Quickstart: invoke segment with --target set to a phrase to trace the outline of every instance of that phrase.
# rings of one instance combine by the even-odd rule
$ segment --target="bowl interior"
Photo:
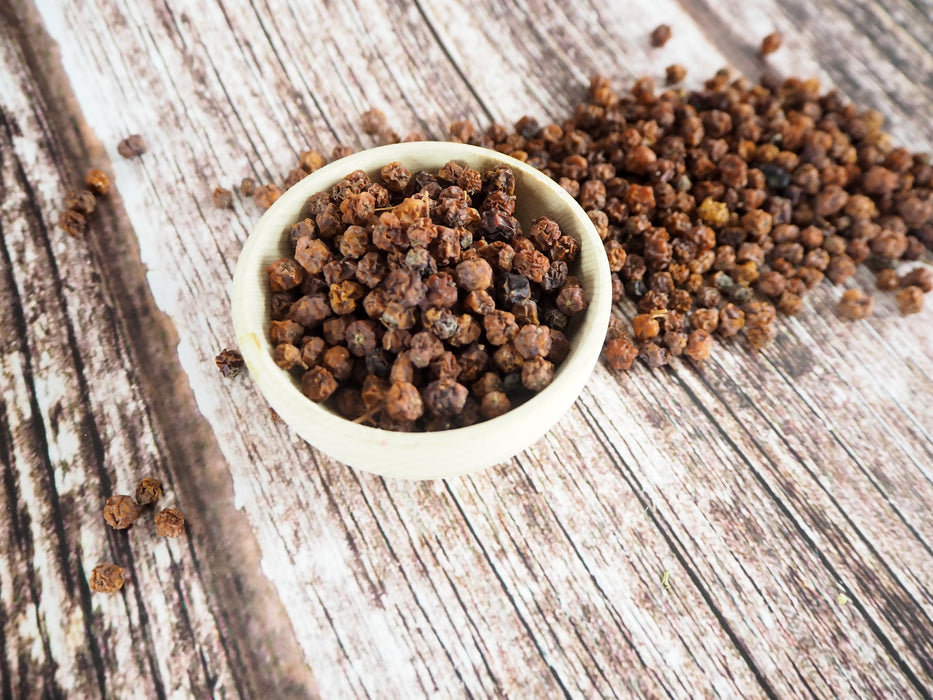
[[[612,301],[608,264],[595,228],[574,199],[549,178],[528,165],[492,150],[467,145],[441,142],[418,142],[378,147],[343,158],[315,172],[288,190],[259,220],[238,258],[233,285],[232,306],[235,335],[249,372],[272,407],[302,438],[331,456],[355,468],[384,475],[411,478],[439,478],[468,472],[506,460],[542,436],[575,400],[592,371],[604,339]],[[284,230],[299,219],[304,202],[314,193],[327,190],[352,171],[362,169],[377,181],[380,167],[392,161],[400,161],[411,171],[436,170],[452,159],[483,172],[502,162],[512,167],[516,180],[516,216],[526,233],[533,217],[549,216],[580,243],[580,253],[570,272],[580,278],[591,302],[587,310],[574,318],[568,333],[572,351],[557,369],[553,382],[536,396],[497,418],[466,427],[430,433],[400,433],[356,424],[307,399],[301,392],[298,378],[274,365],[268,334],[270,297],[266,267],[277,259],[290,254]]]

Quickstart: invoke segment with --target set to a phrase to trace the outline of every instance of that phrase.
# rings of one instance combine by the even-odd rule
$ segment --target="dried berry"
[[[256,188],[253,194],[254,203],[264,211],[271,207],[273,203],[279,199],[283,193],[280,187],[274,184],[266,184]]]
[[[242,356],[239,351],[231,349],[224,349],[216,356],[215,361],[218,368],[225,378],[231,378],[235,377],[242,372],[245,367],[245,363]]]
[[[650,37],[651,45],[654,47],[662,47],[669,41],[672,36],[672,31],[670,26],[666,24],[661,24],[652,31]]]
[[[135,491],[135,500],[141,506],[153,503],[161,497],[162,493],[162,486],[160,480],[153,478],[144,478],[138,484]]]
[[[104,196],[108,194],[110,186],[110,181],[107,175],[97,168],[89,171],[85,177],[85,186],[94,194],[100,196]]]
[[[84,234],[86,225],[86,220],[84,215],[77,211],[72,209],[65,209],[59,216],[58,225],[65,233],[74,237],[78,237]]]
[[[69,189],[66,194],[64,200],[64,205],[66,209],[75,211],[86,217],[92,213],[96,206],[96,199],[94,195],[91,191],[83,189]]]
[[[681,82],[685,79],[687,71],[685,67],[679,64],[671,64],[665,70],[666,78],[666,82],[670,85],[676,84]]]
[[[899,278],[899,286],[906,287],[915,286],[920,288],[923,293],[930,293],[933,289],[933,270],[927,267],[916,267]]]
[[[379,134],[385,130],[387,121],[384,113],[377,108],[373,108],[361,114],[361,124],[365,133],[372,135]]]
[[[410,383],[396,380],[391,386],[386,394],[385,403],[385,411],[393,421],[412,421],[420,417],[424,412],[424,403],[418,389]]]
[[[104,593],[112,593],[121,589],[125,581],[125,570],[117,565],[108,563],[104,563],[96,566],[92,571],[89,581],[89,586],[92,591]]]
[[[838,312],[840,316],[853,320],[859,320],[867,318],[872,314],[874,306],[874,298],[857,289],[848,289],[842,295],[838,304]]]
[[[140,508],[133,498],[127,495],[116,495],[108,499],[103,510],[103,516],[108,525],[115,529],[124,529],[130,526],[137,518],[140,512]]]
[[[691,332],[688,338],[687,344],[683,351],[684,355],[697,362],[705,360],[710,356],[712,345],[712,337],[709,332],[699,329]]]
[[[776,52],[781,46],[783,37],[780,32],[776,31],[764,37],[760,46],[760,55],[767,55]]]
[[[212,197],[213,203],[216,208],[225,209],[232,208],[233,200],[232,193],[230,190],[220,187],[218,187],[213,190]]]
[[[923,290],[917,286],[908,286],[898,290],[895,294],[895,301],[901,313],[906,315],[918,313],[922,310],[923,302]]]
[[[144,154],[148,150],[145,142],[141,135],[137,134],[132,134],[118,143],[117,150],[122,157],[127,159]]]
[[[184,516],[179,510],[171,508],[166,508],[159,512],[155,517],[156,532],[160,536],[173,538],[183,534],[185,527],[185,521]]]
[[[320,366],[312,367],[302,375],[301,388],[303,394],[313,401],[320,402],[325,400],[331,396],[337,388],[337,382],[329,370]]]

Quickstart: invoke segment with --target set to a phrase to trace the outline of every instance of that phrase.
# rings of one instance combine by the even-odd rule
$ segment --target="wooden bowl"
[[[610,271],[598,233],[583,210],[560,186],[534,168],[496,151],[468,145],[442,142],[412,142],[378,147],[345,157],[312,173],[287,191],[259,220],[238,258],[233,282],[232,315],[237,342],[251,376],[278,415],[308,443],[349,466],[381,475],[414,479],[434,479],[464,474],[505,461],[540,438],[571,406],[589,378],[600,353],[609,320],[611,301]],[[570,271],[580,278],[591,302],[587,310],[575,318],[568,332],[572,350],[556,371],[553,383],[531,399],[499,417],[466,427],[430,433],[407,433],[387,431],[354,423],[303,396],[298,379],[274,364],[268,335],[270,294],[266,269],[275,260],[290,253],[283,231],[298,219],[301,208],[310,195],[330,188],[349,173],[360,168],[376,179],[381,166],[398,160],[413,172],[423,169],[436,170],[452,159],[483,172],[500,163],[512,167],[516,180],[517,207],[515,215],[526,232],[535,217],[545,215],[557,221],[563,232],[574,237],[580,244],[578,259]]]

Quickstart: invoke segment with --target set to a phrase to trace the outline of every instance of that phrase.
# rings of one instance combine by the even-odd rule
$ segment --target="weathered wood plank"
[[[119,197],[101,201],[87,239],[71,239],[54,225],[66,187],[79,181],[92,161],[80,136],[80,115],[74,113],[49,50],[50,43],[36,33],[26,8],[3,7],[0,34],[0,190],[4,194],[0,211],[0,305],[2,309],[0,435],[5,507],[0,510],[0,535],[12,544],[0,552],[0,593],[4,643],[0,669],[5,697],[99,697],[236,696],[313,686],[302,667],[290,668],[286,634],[276,629],[276,644],[270,644],[277,605],[260,602],[262,591],[250,569],[250,539],[237,518],[214,504],[201,488],[221,496],[230,483],[190,467],[208,468],[219,459],[209,431],[202,431],[171,353],[172,339],[155,312],[134,247],[118,211]],[[131,491],[143,475],[158,476],[165,486],[164,503],[177,504],[191,516],[190,537],[175,541],[156,537],[149,512],[130,531],[114,532],[102,521],[101,507],[109,494]],[[92,568],[101,561],[113,561],[128,569],[128,583],[119,595],[92,594],[86,582]],[[204,557],[222,547],[242,564],[236,573]],[[243,667],[270,664],[278,672],[257,683]],[[266,613],[253,623],[239,613],[249,604]],[[217,525],[204,532],[211,517]]]
[[[110,155],[155,301],[178,330],[178,355],[200,409],[216,435],[242,508],[259,543],[262,566],[284,605],[322,696],[472,695],[673,696],[851,695],[922,696],[933,683],[930,646],[931,486],[930,309],[910,320],[884,317],[854,327],[833,318],[832,289],[811,296],[805,317],[784,322],[782,338],[758,358],[725,346],[707,366],[614,376],[600,367],[578,404],[549,435],[511,462],[473,477],[436,484],[395,483],[352,472],[311,449],[269,418],[261,398],[248,381],[223,382],[212,367],[212,356],[231,341],[226,294],[235,257],[257,210],[238,198],[233,213],[212,210],[208,193],[215,184],[231,185],[245,175],[281,179],[301,148],[372,144],[359,128],[356,115],[371,106],[382,107],[400,133],[416,127],[440,137],[452,119],[511,122],[523,114],[560,121],[577,101],[591,72],[610,73],[620,85],[675,61],[689,66],[693,85],[727,62],[752,76],[767,66],[785,73],[818,73],[853,97],[889,113],[895,136],[929,150],[933,133],[917,116],[933,99],[922,79],[930,53],[917,41],[887,41],[883,33],[921,36],[930,19],[905,2],[889,9],[854,2],[809,9],[802,4],[656,3],[615,10],[610,3],[415,3],[201,3],[173,0],[160,5],[108,2],[71,6],[37,3],[61,49],[82,109]],[[122,162],[113,151],[118,140],[132,131],[146,134],[152,150],[141,162]],[[776,26],[785,31],[786,47],[763,63],[755,54],[759,38]],[[650,49],[646,35],[663,20],[674,26],[675,38],[663,49]],[[251,668],[271,678],[279,670]]]

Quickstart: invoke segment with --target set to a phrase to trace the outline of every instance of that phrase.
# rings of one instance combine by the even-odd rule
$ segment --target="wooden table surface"
[[[801,316],[781,319],[777,342],[757,355],[723,342],[705,365],[614,373],[600,365],[577,403],[545,437],[510,461],[471,476],[433,482],[385,480],[338,464],[274,421],[249,376],[224,380],[213,363],[219,349],[233,345],[229,300],[234,260],[261,211],[237,194],[232,211],[213,208],[210,191],[246,177],[281,182],[304,148],[369,147],[358,115],[379,106],[401,134],[416,128],[441,139],[453,119],[511,123],[526,114],[559,123],[584,95],[589,75],[607,73],[618,88],[682,62],[694,87],[725,64],[754,79],[764,71],[821,78],[861,106],[880,109],[896,144],[933,151],[933,4],[928,0],[762,0],[657,0],[652,3],[520,1],[97,0],[0,0],[0,675],[2,698],[819,697],[931,697],[933,681],[933,303],[916,316],[901,317],[890,294],[878,294],[874,317],[854,324],[834,314],[841,289],[827,284],[807,296]],[[149,522],[113,532],[100,517],[107,496],[130,491],[143,475],[164,480],[164,502],[187,513],[188,535],[174,540],[157,537]],[[85,237],[72,239],[55,226],[64,192],[93,166],[112,174],[115,191],[97,208]],[[116,595],[91,593],[86,579],[102,560],[126,567],[129,581]],[[117,156],[116,143],[132,132],[144,135],[150,152],[132,161]],[[785,46],[764,61],[756,54],[760,39],[777,28]],[[675,36],[665,48],[651,48],[647,35],[665,21]],[[863,269],[847,286],[872,287],[872,276]]]

